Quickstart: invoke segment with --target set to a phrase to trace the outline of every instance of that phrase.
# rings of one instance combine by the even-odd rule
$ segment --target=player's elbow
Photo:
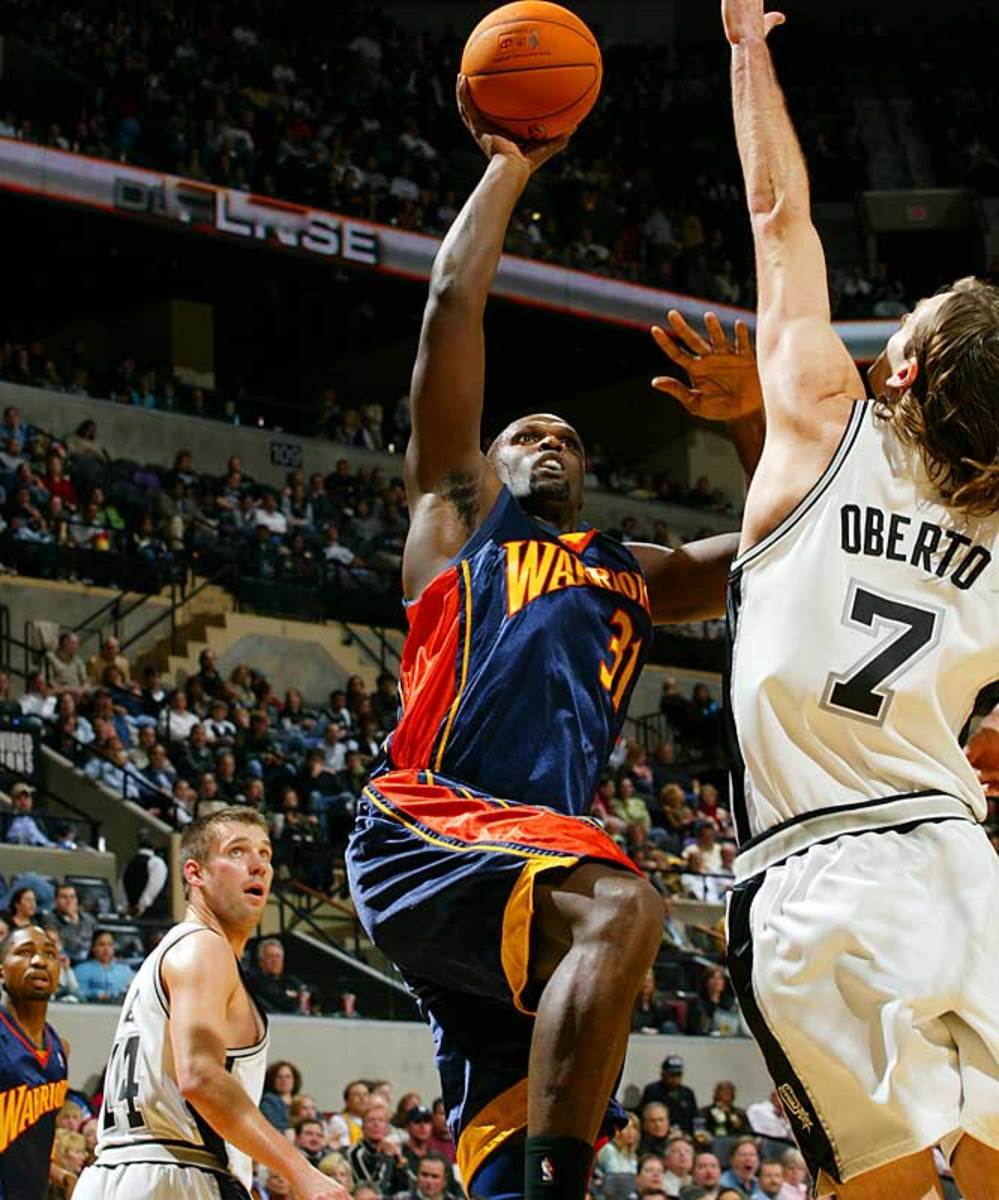
[[[196,1103],[210,1097],[218,1070],[217,1064],[197,1059],[192,1059],[186,1062],[177,1064],[177,1081],[178,1089],[185,1101]]]

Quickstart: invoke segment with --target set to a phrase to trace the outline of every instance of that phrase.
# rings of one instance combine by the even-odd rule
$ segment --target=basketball
[[[602,61],[599,46],[586,24],[567,8],[542,0],[518,0],[493,11],[474,28],[463,50],[461,72],[467,76],[473,101],[484,117],[519,141],[546,141],[572,130],[590,112],[599,94],[602,78]]]

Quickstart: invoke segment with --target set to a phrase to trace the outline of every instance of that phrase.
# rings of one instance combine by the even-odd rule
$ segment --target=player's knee
[[[625,957],[632,957],[646,969],[662,940],[662,905],[658,893],[645,879],[621,873],[603,879],[594,897],[597,910],[595,914],[594,932],[602,940],[613,945],[615,952]]]

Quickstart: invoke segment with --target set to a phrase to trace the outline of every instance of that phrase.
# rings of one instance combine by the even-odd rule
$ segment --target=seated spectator
[[[640,1157],[655,1156],[661,1160],[665,1153],[670,1127],[670,1117],[666,1105],[660,1102],[651,1102],[641,1108],[641,1135],[638,1151]]]
[[[151,755],[157,745],[157,732],[155,724],[147,721],[138,727],[135,741],[128,751],[129,760],[144,774],[148,771]]]
[[[81,1133],[70,1129],[60,1128],[55,1131],[52,1159],[53,1163],[69,1176],[71,1181],[77,1180],[88,1160],[86,1141]],[[64,1190],[64,1194],[70,1194],[68,1190],[69,1185],[65,1179],[60,1177],[60,1187]]]
[[[46,473],[41,480],[41,484],[50,495],[59,497],[68,510],[73,511],[79,508],[80,500],[72,480],[66,476],[64,460],[60,453],[53,452],[48,455],[46,464],[47,468]]]
[[[131,676],[130,664],[128,658],[120,652],[120,646],[117,638],[110,636],[102,641],[99,652],[91,657],[87,662],[87,675],[90,682],[95,686],[103,683],[103,675],[106,668],[111,667],[116,667],[125,681],[129,680]]]
[[[699,1150],[694,1157],[692,1172],[692,1182],[680,1191],[680,1200],[716,1200],[720,1193],[721,1166],[717,1155],[708,1150]]]
[[[111,931],[97,929],[92,939],[90,956],[75,969],[82,1000],[89,1002],[117,1002],[123,997],[134,975],[134,971],[127,965],[116,960],[114,940]]]
[[[662,1026],[672,1023],[672,1012],[657,996],[654,971],[650,968],[644,979],[638,994],[632,1016],[631,1032],[659,1033],[664,1031]]]
[[[128,758],[127,749],[117,737],[113,737],[102,754],[89,760],[84,767],[84,775],[128,800],[141,801],[147,791],[147,780]]]
[[[695,817],[694,813],[687,803],[683,789],[678,784],[672,783],[663,786],[659,793],[659,818],[664,829],[671,835],[672,843],[678,851],[694,825]]]
[[[680,1055],[672,1054],[662,1060],[660,1078],[644,1087],[641,1099],[641,1107],[655,1101],[666,1106],[669,1114],[671,1131],[679,1129],[689,1135],[693,1134],[698,1109],[693,1090],[683,1083],[684,1061]]]
[[[722,864],[721,859],[721,848],[718,842],[717,833],[717,827],[714,821],[706,818],[695,822],[693,829],[695,840],[694,844],[699,851],[702,864],[702,872],[709,874],[716,874],[720,872]]]
[[[640,1138],[640,1126],[638,1118],[634,1113],[627,1113],[627,1122],[599,1152],[596,1158],[596,1168],[602,1175],[615,1174],[638,1174],[638,1145]]]
[[[215,764],[214,752],[209,744],[204,726],[200,722],[191,726],[190,732],[186,740],[174,747],[173,761],[179,773],[195,786],[204,773],[213,771]]]
[[[715,967],[707,970],[702,980],[698,994],[688,1009],[687,1033],[703,1035],[712,1034],[730,1036],[740,1036],[740,1022],[738,1010],[728,991],[728,976],[722,967]]]
[[[71,961],[63,946],[61,937],[57,929],[50,924],[47,930],[58,952],[60,967],[59,987],[52,999],[59,1002],[76,1003],[80,1001],[80,988]]]
[[[197,714],[188,711],[187,696],[179,688],[170,695],[167,707],[160,714],[158,725],[159,731],[165,742],[170,744],[186,742],[193,728],[200,723]]]
[[[409,1190],[399,1194],[407,1200],[439,1200],[448,1192],[448,1177],[450,1173],[450,1166],[442,1156],[433,1151],[428,1151],[420,1159],[413,1175],[413,1184]]]
[[[302,1085],[301,1073],[294,1064],[282,1060],[269,1065],[265,1075],[263,1092],[260,1103],[260,1109],[274,1127],[284,1132],[290,1128],[290,1111],[293,1098],[300,1093]]]
[[[66,953],[71,963],[76,964],[87,958],[96,927],[95,918],[89,913],[80,909],[77,891],[72,883],[64,882],[58,884],[56,888],[54,906],[49,923],[59,934]]]
[[[155,666],[147,666],[143,673],[144,681],[141,694],[144,714],[157,719],[168,703],[169,695],[167,689],[163,688],[161,674]]]
[[[363,1117],[370,1103],[369,1089],[364,1081],[354,1080],[347,1083],[343,1090],[344,1109],[330,1117],[327,1125],[330,1144],[343,1148],[349,1147],[361,1139],[363,1131]]]
[[[792,1129],[783,1108],[778,1091],[774,1088],[767,1099],[753,1103],[745,1110],[749,1127],[754,1133],[767,1138],[782,1139],[790,1142],[794,1141]]]
[[[735,1105],[736,1089],[731,1081],[719,1081],[715,1086],[711,1104],[704,1107],[701,1111],[707,1133],[713,1137],[730,1137],[749,1133],[752,1129],[747,1113]]]
[[[325,1131],[322,1122],[316,1117],[302,1119],[294,1127],[295,1135],[294,1144],[315,1168],[327,1152]]]
[[[455,1147],[447,1119],[447,1112],[442,1098],[436,1098],[432,1104],[433,1126],[430,1142],[431,1148],[442,1156],[448,1164],[453,1164],[456,1159]]]
[[[433,1177],[434,1188],[427,1195],[436,1200],[444,1191],[454,1196],[462,1195],[449,1163],[432,1148],[431,1141],[433,1133],[433,1116],[431,1110],[418,1103],[409,1108],[405,1118],[405,1139],[401,1145],[410,1180],[416,1182],[416,1191],[422,1191],[421,1176],[425,1162],[434,1164]],[[440,1174],[440,1188],[435,1187]]]
[[[43,925],[45,921],[45,914],[41,912],[38,902],[36,889],[28,885],[22,885],[15,888],[10,896],[7,917],[7,922],[10,930],[25,928],[34,925]]]
[[[731,1146],[729,1154],[729,1167],[722,1174],[720,1184],[722,1188],[738,1188],[750,1200],[765,1200],[765,1196],[759,1186],[757,1175],[759,1167],[759,1153],[755,1140],[749,1136],[739,1139]]]
[[[70,631],[65,631],[59,635],[57,649],[46,653],[45,659],[47,679],[52,688],[57,693],[69,690],[77,699],[86,693],[88,686],[86,667],[79,653],[80,645],[78,636]]]
[[[679,1199],[682,1190],[693,1182],[692,1173],[694,1154],[693,1144],[690,1138],[681,1134],[670,1139],[665,1158],[664,1188],[668,1197]]]
[[[809,1186],[809,1175],[805,1161],[799,1150],[795,1148],[788,1148],[781,1157],[781,1161],[784,1171],[784,1184],[780,1196],[780,1200],[806,1200],[811,1193]]]
[[[650,1153],[642,1155],[640,1152],[638,1172],[636,1178],[636,1195],[640,1198],[647,1197],[652,1200],[657,1197],[665,1197],[664,1180],[665,1168],[662,1156]]]
[[[390,1127],[389,1110],[386,1105],[375,1102],[369,1105],[362,1122],[362,1138],[348,1149],[346,1156],[357,1181],[374,1185],[385,1196],[409,1190],[409,1178],[401,1148],[389,1138]]]
[[[251,991],[263,1010],[270,1013],[292,1013],[298,1011],[300,994],[305,985],[297,978],[284,974],[285,952],[282,944],[277,938],[264,938],[259,945],[257,952],[257,967],[249,976]]]
[[[759,1189],[769,1200],[785,1200],[784,1186],[785,1182],[783,1163],[777,1159],[768,1159],[761,1162],[757,1181]]]
[[[6,841],[12,844],[52,849],[53,843],[42,831],[32,813],[34,789],[24,781],[13,784],[10,794],[13,810],[15,815],[7,831]]]
[[[18,703],[23,714],[37,717],[44,721],[51,721],[55,718],[58,698],[51,689],[43,673],[38,671],[30,675],[27,681],[25,692]]]

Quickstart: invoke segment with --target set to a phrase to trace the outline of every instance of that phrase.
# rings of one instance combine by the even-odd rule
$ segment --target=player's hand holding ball
[[[567,133],[548,141],[519,144],[483,116],[474,103],[467,77],[459,74],[457,84],[457,97],[459,112],[464,123],[487,158],[491,159],[499,154],[520,163],[531,174],[568,144],[572,133]]]

